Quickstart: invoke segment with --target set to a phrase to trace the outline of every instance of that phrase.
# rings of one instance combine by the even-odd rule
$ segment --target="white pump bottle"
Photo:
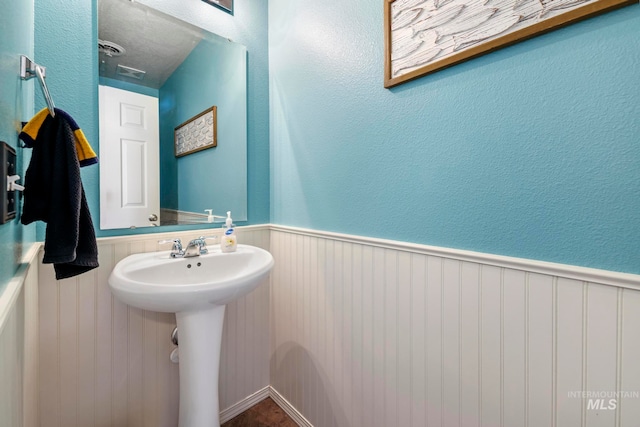
[[[221,251],[225,253],[235,252],[237,248],[237,237],[234,230],[234,225],[231,216],[231,212],[227,210],[227,217],[225,221],[225,230],[222,236],[221,241]]]

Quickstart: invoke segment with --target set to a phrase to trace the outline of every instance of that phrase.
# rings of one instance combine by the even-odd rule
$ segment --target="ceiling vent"
[[[110,57],[115,57],[125,55],[126,51],[123,47],[117,44],[112,42],[98,39],[99,52],[104,54]]]
[[[145,77],[146,72],[142,70],[137,69],[119,64],[118,63],[117,70],[117,74],[122,76],[129,77],[134,79],[141,80]]]

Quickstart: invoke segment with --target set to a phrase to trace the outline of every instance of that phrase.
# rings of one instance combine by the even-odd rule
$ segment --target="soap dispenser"
[[[235,252],[237,248],[237,236],[235,235],[234,226],[231,216],[231,212],[227,210],[227,217],[225,223],[225,230],[221,240],[221,251],[225,253]]]
[[[209,223],[213,223],[215,218],[215,217],[213,214],[213,210],[211,209],[206,209],[204,210],[207,214],[208,212],[207,221]]]

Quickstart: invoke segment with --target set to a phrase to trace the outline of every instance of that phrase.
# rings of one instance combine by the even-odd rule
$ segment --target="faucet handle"
[[[159,239],[158,244],[162,245],[163,244],[167,244],[172,243],[172,247],[171,256],[172,257],[182,256],[184,252],[183,253],[183,249],[181,241],[178,237],[174,239],[170,239],[160,240]]]
[[[176,238],[174,239],[170,239],[160,240],[156,243],[161,244],[167,244],[171,243],[180,245],[181,247],[181,242],[180,238]]]
[[[206,240],[215,239],[213,240],[217,239],[217,236],[199,236],[198,238],[194,239],[190,242],[190,246],[192,244],[198,245],[198,249],[201,256],[208,253],[208,250],[206,246]]]

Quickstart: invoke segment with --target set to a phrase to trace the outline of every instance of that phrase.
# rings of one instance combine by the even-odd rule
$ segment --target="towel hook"
[[[46,68],[34,62],[25,55],[21,55],[20,68],[20,79],[27,80],[34,77],[37,77],[40,83],[50,115],[55,118],[55,106],[45,81],[46,73]]]

